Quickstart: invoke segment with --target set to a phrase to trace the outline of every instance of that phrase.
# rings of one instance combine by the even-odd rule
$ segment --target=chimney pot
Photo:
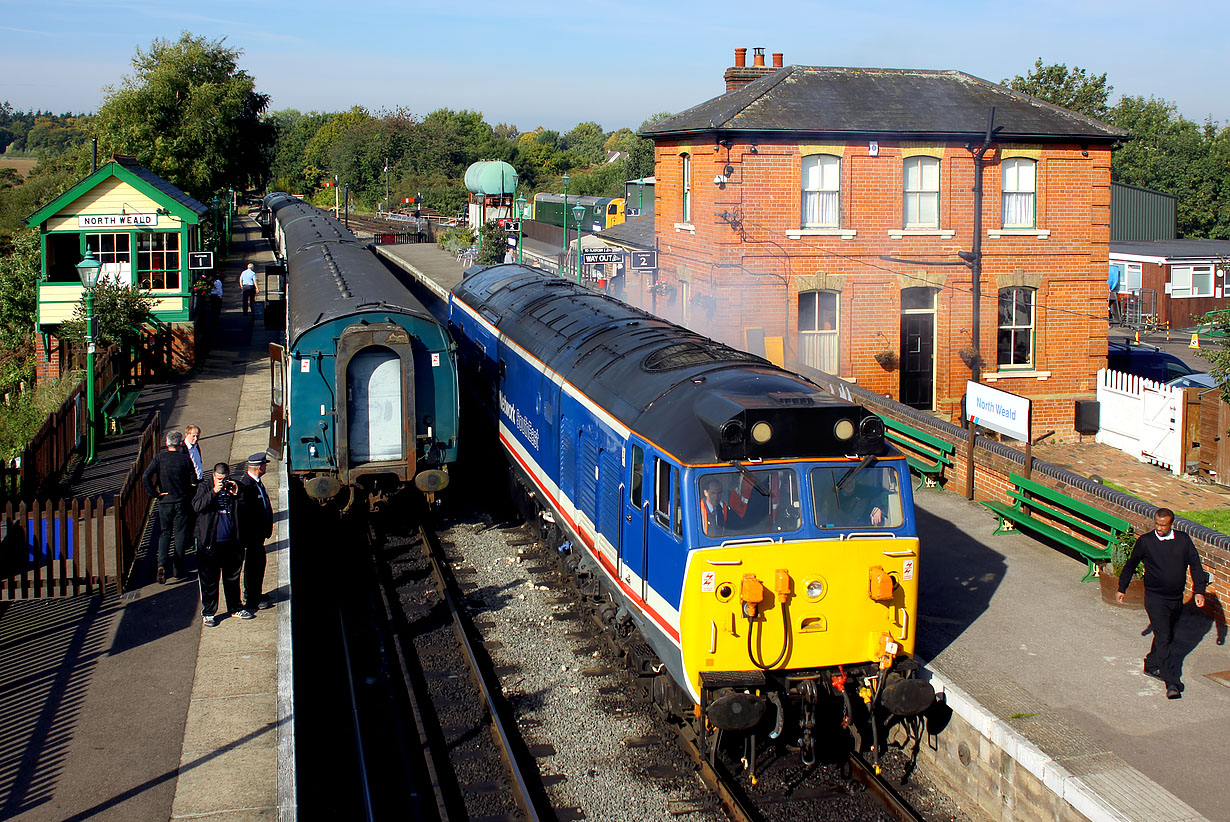
[[[783,53],[773,53],[772,57],[773,59],[772,64],[774,68],[779,68],[783,67]]]
[[[765,55],[763,47],[759,47],[754,49],[754,58],[753,67],[765,67]]]
[[[735,48],[735,67],[746,67],[746,60],[747,48]]]

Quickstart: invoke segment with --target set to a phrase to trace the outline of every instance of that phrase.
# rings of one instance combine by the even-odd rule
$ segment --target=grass
[[[1106,480],[1102,480],[1101,484],[1107,487],[1136,498],[1144,500],[1143,498],[1124,487]]]
[[[1222,508],[1199,510],[1179,511],[1178,514],[1192,521],[1221,532],[1230,534],[1230,510]]]
[[[30,173],[38,162],[37,158],[7,157],[0,154],[0,168],[7,167],[15,168],[23,177],[28,177]]]

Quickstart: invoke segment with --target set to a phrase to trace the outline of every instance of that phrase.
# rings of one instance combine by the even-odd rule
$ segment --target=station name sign
[[[1031,404],[1029,399],[968,380],[966,398],[966,414],[970,422],[1024,442],[1030,442]]]
[[[78,215],[78,227],[87,228],[93,227],[97,228],[145,226],[158,226],[158,216],[155,212],[147,214],[90,214]]]

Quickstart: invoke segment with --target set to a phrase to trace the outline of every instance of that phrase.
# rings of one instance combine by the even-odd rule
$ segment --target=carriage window
[[[798,530],[800,523],[800,505],[798,476],[791,469],[759,469],[745,472],[733,471],[706,474],[699,479],[700,523],[702,532],[707,536],[749,535]]]
[[[671,522],[670,496],[671,484],[671,465],[660,458],[655,458],[655,503],[654,508],[655,518],[665,527],[669,527]]]
[[[897,470],[890,467],[869,467],[855,473],[853,465],[814,468],[811,473],[813,504],[817,525],[822,528],[860,529],[873,528],[895,528],[903,525],[903,510]]]
[[[630,500],[633,506],[640,510],[643,501],[643,461],[644,457],[642,448],[635,444],[632,449]]]

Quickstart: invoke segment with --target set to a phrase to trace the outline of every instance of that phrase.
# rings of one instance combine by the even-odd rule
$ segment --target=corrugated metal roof
[[[995,106],[996,140],[1059,138],[1107,142],[1126,138],[1127,131],[959,71],[939,70],[790,66],[650,126],[640,133],[647,138],[716,130],[764,132],[781,131],[824,134],[967,138],[985,133],[989,106]]]
[[[1173,259],[1187,258],[1196,259],[1213,259],[1230,257],[1230,240],[1196,239],[1168,239],[1170,240],[1109,242],[1109,250],[1112,255],[1117,254],[1159,257]]]

